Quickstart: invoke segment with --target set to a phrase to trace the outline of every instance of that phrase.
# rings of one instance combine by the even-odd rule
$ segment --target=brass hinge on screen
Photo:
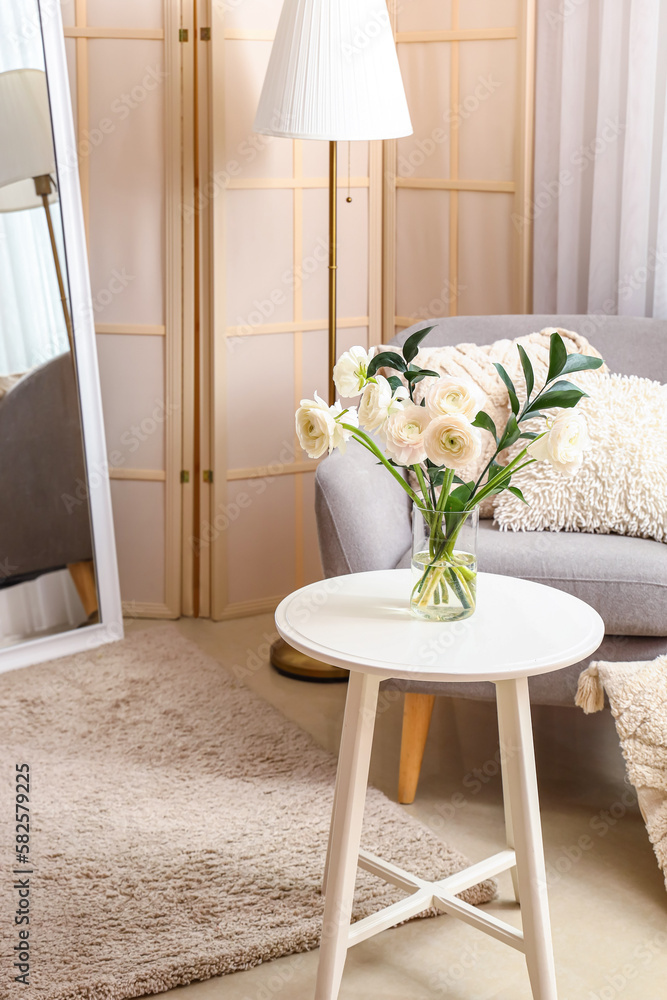
[[[203,481],[206,483],[213,484],[213,470],[203,470]]]
[[[186,470],[182,470],[180,474],[180,481],[182,484],[189,483],[190,479],[190,473]]]
[[[200,37],[201,41],[211,41],[211,27],[202,27],[200,30]]]
[[[179,42],[188,42],[189,38],[189,34],[188,29],[181,28],[179,31]]]

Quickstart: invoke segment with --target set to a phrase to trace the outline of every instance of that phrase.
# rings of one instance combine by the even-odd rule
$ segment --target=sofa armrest
[[[322,564],[327,578],[354,572],[394,568],[411,543],[410,498],[369,452],[356,442],[350,442],[344,455],[336,450],[320,464],[316,472],[315,501]]]

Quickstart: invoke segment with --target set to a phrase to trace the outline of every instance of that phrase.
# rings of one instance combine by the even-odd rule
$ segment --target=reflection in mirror
[[[97,621],[97,595],[66,259],[44,56],[37,0],[2,0],[0,7],[0,648]]]

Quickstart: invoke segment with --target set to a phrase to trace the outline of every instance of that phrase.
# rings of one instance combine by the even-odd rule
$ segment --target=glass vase
[[[411,565],[412,570],[410,606],[412,614],[419,618],[431,621],[458,621],[469,617],[475,612],[476,600],[478,507],[468,512],[444,512],[428,510],[413,504],[413,540]]]

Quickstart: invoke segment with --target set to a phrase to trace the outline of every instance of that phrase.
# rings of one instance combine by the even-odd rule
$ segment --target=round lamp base
[[[317,683],[331,683],[348,682],[350,672],[317,660],[306,655],[293,648],[280,637],[272,644],[270,654],[270,662],[276,671],[285,676],[299,680]]]

